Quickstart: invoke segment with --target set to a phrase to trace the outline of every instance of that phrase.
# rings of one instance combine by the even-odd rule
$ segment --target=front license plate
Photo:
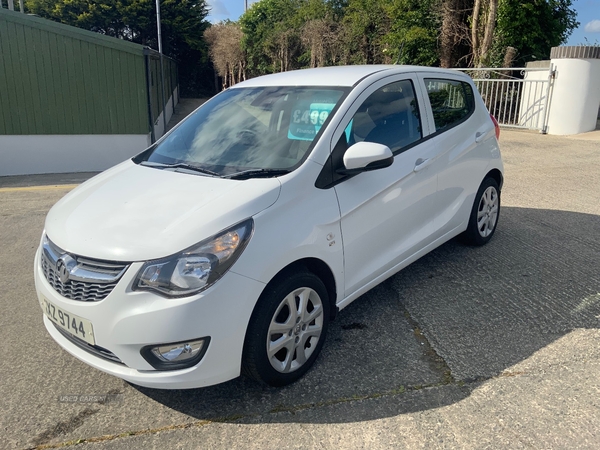
[[[42,308],[46,316],[58,326],[71,334],[83,340],[92,345],[95,345],[92,323],[89,321],[73,314],[63,310],[46,299],[42,297],[41,302]]]

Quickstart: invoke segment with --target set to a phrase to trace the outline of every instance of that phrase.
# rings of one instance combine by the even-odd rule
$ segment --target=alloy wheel
[[[497,221],[499,201],[498,197],[498,193],[494,186],[489,186],[482,195],[479,203],[477,215],[477,227],[480,235],[485,238],[493,232]]]
[[[272,367],[279,372],[286,373],[295,371],[305,364],[317,347],[323,328],[323,305],[320,297],[315,290],[307,287],[302,287],[288,294],[281,302],[271,320],[267,335],[267,356]]]

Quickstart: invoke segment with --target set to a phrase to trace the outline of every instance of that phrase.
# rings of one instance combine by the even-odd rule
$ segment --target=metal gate
[[[501,126],[539,130],[542,134],[547,132],[547,120],[555,71],[551,63],[550,68],[493,68],[459,69],[472,77],[489,111],[498,121]]]

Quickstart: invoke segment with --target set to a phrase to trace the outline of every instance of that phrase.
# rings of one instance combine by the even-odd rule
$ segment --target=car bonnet
[[[272,205],[278,198],[281,186],[277,178],[262,178],[243,180],[233,180],[145,167],[127,161],[91,179],[68,194],[53,207],[46,218],[45,229],[48,236],[56,245],[68,252],[93,258],[114,261],[140,261],[164,257],[178,252],[203,240],[236,223],[254,215]]]

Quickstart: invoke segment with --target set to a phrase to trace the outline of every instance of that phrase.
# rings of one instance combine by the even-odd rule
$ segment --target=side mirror
[[[348,148],[343,157],[344,168],[336,170],[337,173],[344,175],[352,175],[367,171],[375,170],[388,167],[392,164],[394,159],[391,150],[386,146],[381,144],[363,141],[355,144]]]

